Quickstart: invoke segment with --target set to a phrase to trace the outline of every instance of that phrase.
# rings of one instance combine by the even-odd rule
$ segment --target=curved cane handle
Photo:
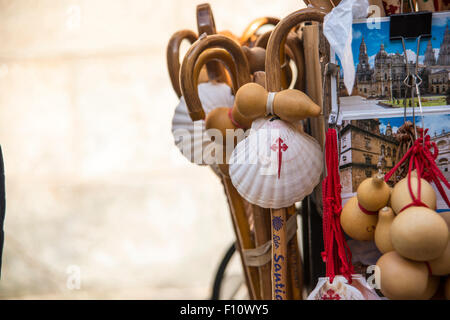
[[[287,53],[294,62],[296,66],[297,70],[297,77],[293,88],[303,91],[305,90],[305,58],[303,48],[303,44],[296,34],[292,32],[288,34],[286,41],[286,46],[291,50],[287,50]]]
[[[266,25],[272,25],[276,26],[280,20],[280,19],[272,17],[262,17],[254,20],[247,26],[242,35],[240,39],[241,44],[247,44],[247,43],[252,41],[252,38],[255,38],[255,36],[258,30],[262,27]]]
[[[293,88],[300,90],[304,90],[305,84],[305,79],[304,64],[305,62],[302,41],[297,37],[295,33],[291,32],[288,36],[286,42],[285,50],[288,57],[293,60],[297,68],[297,77]],[[284,87],[288,86],[292,80],[292,72],[289,63],[283,61],[282,74],[285,76],[286,80],[283,84]],[[258,47],[266,49],[268,41],[272,31],[268,31],[259,37],[256,42],[254,47]]]
[[[236,95],[235,103],[239,112],[244,118],[253,119],[272,113],[277,115],[283,120],[292,122],[310,117],[316,117],[320,115],[321,108],[310,99],[307,95],[300,91],[295,89],[289,89],[279,92],[282,88],[281,60],[284,56],[285,42],[291,29],[302,22],[309,21],[322,21],[326,13],[313,9],[304,9],[295,12],[280,21],[271,34],[268,43],[266,51],[266,61],[265,65],[266,73],[266,88],[256,84],[251,83],[240,88]],[[269,97],[269,92],[277,92],[276,95]]]
[[[236,69],[236,65],[234,61],[229,52],[224,49],[220,48],[213,48],[205,50],[201,53],[197,60],[195,64],[193,73],[194,75],[194,80],[197,81],[194,86],[197,87],[198,83],[199,76],[202,68],[207,63],[214,60],[223,62],[225,66],[230,74],[233,88],[237,88],[238,84],[236,83],[237,79]]]
[[[216,34],[216,29],[215,22],[211,7],[208,3],[203,3],[205,4],[199,4],[196,9],[197,17],[197,26],[199,35],[205,33],[208,35]]]
[[[324,17],[326,13],[317,9],[305,8],[292,13],[280,21],[272,32],[270,36],[266,50],[266,62],[265,66],[266,74],[266,87],[268,91],[276,92],[281,90],[281,71],[280,54],[282,46],[286,41],[287,36],[291,29],[302,22],[311,21],[323,22]]]
[[[229,38],[230,38],[238,44],[241,45],[239,37],[232,33],[231,31],[227,30],[221,30],[223,31],[219,31],[218,34],[226,36]]]
[[[172,85],[173,88],[178,97],[181,97],[181,91],[179,81],[180,62],[179,58],[180,52],[180,48],[182,41],[186,39],[192,44],[197,40],[197,35],[193,31],[189,30],[180,30],[172,35],[169,41],[166,52],[167,64],[169,74]]]
[[[208,3],[198,4],[196,9],[197,19],[197,26],[199,38],[203,34],[212,35],[217,33],[216,28],[215,22],[211,7]],[[216,61],[212,61],[206,64],[208,78],[211,80],[224,80],[224,71],[220,64]]]
[[[236,80],[232,82],[237,84],[237,87],[233,89],[235,93],[239,87],[249,82],[250,82],[250,73],[247,59],[240,46],[231,39],[221,35],[210,35],[212,36],[201,37],[198,41],[193,44],[186,54],[181,67],[180,80],[181,89],[186,102],[190,117],[193,121],[205,119],[205,113],[198,95],[196,80],[194,80],[194,67],[199,57],[204,50],[211,48],[222,48],[228,51],[235,63],[236,71]]]

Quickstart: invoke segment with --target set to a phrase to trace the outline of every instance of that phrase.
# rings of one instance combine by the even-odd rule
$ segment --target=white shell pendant
[[[201,165],[214,164],[215,160],[211,152],[213,145],[212,139],[205,134],[205,121],[203,120],[193,122],[190,117],[187,108],[184,97],[181,97],[180,101],[176,108],[172,121],[172,133],[174,137],[175,144],[186,158],[191,162]],[[198,85],[198,94],[206,115],[215,108],[220,107],[232,107],[234,102],[234,97],[229,86],[222,83],[217,83],[207,82]]]
[[[315,288],[308,297],[307,300],[381,300],[376,293],[367,283],[361,275],[352,275],[352,284],[348,283],[347,279],[340,275],[336,275],[332,284],[330,283],[328,277],[320,277]]]
[[[314,188],[320,181],[323,165],[323,155],[320,147],[316,140],[307,134],[300,132],[291,124],[274,117],[268,117],[253,121],[250,135],[239,143],[234,150],[230,159],[229,173],[233,184],[244,199],[261,207],[274,209],[287,207],[301,200],[312,192]]]

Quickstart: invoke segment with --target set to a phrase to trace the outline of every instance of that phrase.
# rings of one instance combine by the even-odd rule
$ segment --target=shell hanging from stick
[[[308,135],[300,132],[291,124],[276,117],[268,117],[253,121],[251,134],[236,146],[230,158],[230,176],[234,185],[243,198],[252,203],[265,208],[272,208],[276,209],[290,206],[294,203],[299,201],[309,194],[320,181],[323,165],[323,155],[319,145],[315,139]]]
[[[193,122],[189,115],[184,97],[181,97],[180,101],[175,110],[172,122],[172,133],[174,137],[175,143],[181,152],[190,162],[200,164],[198,165],[214,164],[214,159],[207,158],[211,155],[210,149],[214,143],[210,138],[205,135],[205,120]],[[207,82],[198,85],[198,94],[204,110],[206,114],[218,107],[232,107],[234,102],[234,97],[229,86],[222,83]]]

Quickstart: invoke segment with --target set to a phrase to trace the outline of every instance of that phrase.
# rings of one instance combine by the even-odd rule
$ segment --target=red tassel
[[[411,206],[427,206],[420,200],[421,186],[420,179],[422,178],[430,182],[434,182],[439,192],[446,203],[450,208],[450,202],[442,186],[441,181],[449,190],[450,184],[437,166],[435,161],[438,155],[438,149],[435,143],[430,141],[430,137],[427,133],[428,129],[417,128],[421,136],[420,136],[402,158],[385,176],[386,183],[390,178],[403,163],[409,161],[408,173],[407,177],[408,181],[408,188],[413,202],[400,210],[402,211]],[[414,195],[411,184],[411,171],[416,170],[418,178],[418,193],[417,197]]]
[[[332,283],[336,275],[343,275],[351,284],[354,271],[352,263],[352,254],[346,242],[340,223],[340,216],[342,209],[341,188],[338,168],[339,164],[338,156],[337,137],[336,130],[329,128],[326,137],[325,151],[326,159],[326,165],[328,174],[323,183],[323,224],[324,250],[322,257],[326,265],[326,274]]]

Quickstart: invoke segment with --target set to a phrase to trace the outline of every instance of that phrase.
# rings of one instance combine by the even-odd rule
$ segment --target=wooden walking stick
[[[331,89],[330,85],[324,86],[324,72],[330,59],[330,51],[328,43],[321,33],[319,24],[303,26],[302,30],[302,34],[305,56],[305,64],[306,92],[316,104],[322,107],[322,114],[328,115],[331,108]],[[325,140],[327,125],[324,117],[310,119],[310,127],[311,135],[316,138],[322,147],[325,148]],[[321,217],[323,209],[321,205],[322,201],[322,185],[320,184],[314,190],[313,196],[315,208]]]
[[[201,71],[204,70],[204,65],[210,61],[215,61],[222,62],[225,68],[229,71],[233,84],[233,88],[238,88],[238,81],[236,65],[233,59],[227,50],[219,48],[211,48],[203,51],[199,56],[195,64],[193,74],[194,74],[193,79],[199,79]],[[239,231],[238,226],[245,230],[249,229],[248,223],[242,213],[246,208],[236,195],[235,189],[231,188],[229,181],[225,180],[225,177],[221,176],[221,180],[227,199],[227,200],[232,217],[237,217],[232,221],[233,229],[236,235],[239,235]],[[245,262],[241,254],[241,260],[243,267],[245,280],[249,291],[252,286],[250,281],[249,274],[246,270]],[[239,253],[242,252],[241,243],[250,241],[247,237],[244,241],[240,241],[237,236],[236,248]],[[253,295],[250,291],[250,298]]]
[[[288,35],[286,41],[285,49],[288,59],[284,56],[280,58],[280,62],[282,66],[282,75],[287,78],[283,83],[283,90],[291,83],[292,71],[290,70],[289,59],[294,61],[297,68],[297,77],[293,88],[304,91],[305,87],[305,71],[304,64],[305,66],[305,61],[302,42],[296,34],[296,33],[291,31]],[[268,31],[257,39],[255,46],[260,47],[266,49],[269,38],[272,31]]]
[[[305,59],[303,49],[303,44],[299,37],[294,32],[290,32],[286,39],[286,46],[291,50],[291,56],[289,52],[287,53],[294,62],[297,69],[297,77],[295,83],[293,87],[301,91],[305,91]]]
[[[240,39],[241,44],[244,45],[248,45],[251,47],[253,46],[258,36],[257,35],[258,30],[260,30],[262,26],[271,25],[276,26],[279,21],[281,21],[277,18],[271,17],[262,17],[254,20],[250,23],[244,31]]]
[[[256,205],[252,205],[252,210],[254,222],[254,228],[255,246],[260,247],[271,241],[271,228],[270,209],[260,207]],[[296,282],[291,286],[293,290],[288,290],[289,296],[296,300],[300,300],[302,298],[301,293],[302,274],[300,256],[296,255],[297,259],[293,262],[293,267],[289,268],[289,276]],[[258,267],[259,271],[261,294],[262,299],[267,300],[272,298],[271,264],[270,265],[270,260]],[[295,250],[298,250],[297,241],[296,242],[296,235],[293,240],[289,242],[288,255],[295,257]],[[256,72],[254,78],[255,82],[265,87],[265,72]],[[295,59],[297,64],[300,60],[300,64],[297,68],[299,73],[303,73],[302,71],[304,68],[303,64],[304,60],[302,59]],[[294,206],[289,208],[293,210],[288,210],[288,219],[296,214]],[[296,50],[302,53],[298,55],[302,58],[303,52],[302,45]],[[290,34],[291,37],[294,34]],[[298,83],[298,77],[296,82]]]
[[[252,205],[252,209],[254,221],[255,246],[258,247],[265,245],[271,238],[270,210],[265,208],[260,207],[256,205]],[[270,300],[272,296],[271,265],[269,260],[268,262],[262,265],[258,268],[259,274],[261,297],[264,300]]]
[[[209,3],[205,3],[203,4],[199,4],[196,9],[197,15],[197,21],[198,35],[201,36],[202,34],[211,35],[217,33],[216,28],[214,17]],[[223,68],[218,61],[212,61],[206,64],[209,79],[218,81],[227,82],[227,79],[225,74]]]
[[[270,92],[276,92],[281,90],[281,50],[291,29],[303,22],[312,21],[322,22],[325,15],[325,13],[321,11],[313,9],[303,9],[293,13],[281,20],[272,32],[267,46],[266,55],[266,89]],[[287,286],[287,263],[288,257],[285,255],[286,259],[279,258],[287,252],[286,231],[285,222],[288,216],[288,207],[283,209],[271,210],[273,234],[273,244],[272,248],[273,252],[273,265],[272,270],[273,280],[273,296],[277,298],[285,298],[285,296],[276,291],[276,284]],[[291,257],[291,261],[298,261],[299,259],[295,255]],[[275,244],[275,240],[279,240],[278,249]],[[301,293],[301,283],[297,281],[299,289]],[[299,279],[302,277],[301,272],[299,271]],[[293,250],[299,255],[298,250]]]
[[[169,41],[166,52],[167,64],[169,75],[173,88],[179,99],[182,95],[179,83],[180,57],[180,47],[183,40],[188,40],[192,45],[197,39],[197,35],[193,31],[189,30],[180,30],[172,35]]]
[[[178,97],[182,95],[179,82],[180,62],[180,48],[183,41],[184,40],[190,41],[191,46],[198,38],[197,34],[191,30],[186,29],[175,32],[171,37],[167,46],[166,53],[167,64],[169,76],[174,90]],[[199,4],[196,8],[198,36],[204,33],[208,35],[216,34],[216,28],[213,14],[209,4]],[[215,80],[215,81],[224,82],[231,85],[231,80],[226,73],[223,72],[223,68],[218,61],[211,61],[202,69],[199,78],[199,83]],[[222,33],[228,37],[236,39],[232,34],[224,30]]]
[[[286,209],[271,209],[272,231],[272,300],[285,300],[289,297],[286,295],[288,283],[287,258],[287,230],[286,226],[287,220],[287,213]]]
[[[232,59],[227,61],[223,61],[232,74],[235,79],[236,87],[234,87],[235,92],[241,86],[250,81],[250,73],[247,59],[240,46],[230,39],[224,36],[218,35],[213,35],[201,38],[190,48],[186,55],[181,68],[180,81],[182,91],[186,101],[190,116],[193,121],[205,119],[205,113],[200,102],[197,91],[197,84],[195,80],[201,66],[197,64],[204,51],[211,48],[223,48],[231,55]],[[251,299],[256,299],[260,297],[258,272],[256,268],[247,266],[241,251],[254,248],[254,244],[252,238],[243,200],[235,189],[227,175],[227,164],[224,162],[219,165],[222,173],[222,179],[230,206],[232,219],[237,239],[239,246],[245,274],[248,279],[248,288]],[[232,123],[238,119],[243,123],[247,121],[240,119],[236,113],[236,120],[233,118],[233,110],[219,107],[211,111],[208,115],[215,114],[220,116],[212,123],[220,123],[220,127],[238,128]],[[207,63],[206,59],[202,59],[201,63]],[[206,128],[209,128],[207,120]]]
[[[241,243],[243,250],[251,249],[255,246],[252,241],[250,232],[240,232],[243,230],[249,230],[248,225],[242,212],[241,208],[242,198],[236,192],[228,176],[228,167],[225,156],[224,161],[219,166],[223,174],[223,181],[229,197],[230,203],[235,212],[233,218],[236,223],[236,229],[240,235]],[[251,121],[245,118],[234,108],[218,108],[211,111],[206,119],[206,129],[212,128],[219,129],[225,137],[227,129],[235,130],[241,128],[250,128]],[[194,44],[183,63],[181,75],[187,79],[191,77],[189,73],[190,68],[185,69],[185,62],[197,55],[196,51],[200,52],[206,48],[217,46],[223,47],[225,42],[229,44],[229,51],[234,50],[238,53],[237,46],[231,45],[231,41],[223,37],[217,36],[209,36],[199,40],[198,44]],[[253,218],[254,224],[255,240],[258,246],[263,245],[270,239],[270,224],[267,223],[268,217],[268,210],[253,205]],[[258,296],[264,299],[271,299],[271,293],[270,271],[270,265],[266,264],[258,265],[258,269],[250,266],[246,266],[249,274],[257,270],[260,277],[258,285],[253,284]],[[202,119],[204,115],[201,108],[197,108],[199,104],[188,102],[196,99],[195,95],[191,96],[190,94],[195,92],[195,83],[182,80],[182,86],[192,119]],[[248,72],[239,71],[238,78],[243,76],[248,78]],[[247,68],[244,57],[241,62],[245,62],[240,68],[241,71]],[[245,78],[239,83],[245,83],[250,80]],[[257,213],[265,213],[265,216]],[[261,286],[261,292],[257,289]],[[241,56],[236,52],[237,57]],[[194,72],[193,79],[196,77]],[[226,139],[223,144],[226,145]]]
[[[316,105],[301,91],[292,89],[269,93],[262,86],[250,83],[240,88],[236,96],[236,104],[239,112],[249,119],[255,119],[255,131],[250,134],[246,141],[239,143],[233,153],[233,161],[230,165],[230,173],[233,183],[241,195],[250,202],[258,206],[271,209],[272,291],[272,299],[285,299],[294,296],[301,299],[301,284],[289,286],[287,264],[288,256],[287,242],[294,237],[294,245],[297,245],[295,239],[296,223],[292,232],[288,232],[291,221],[295,222],[295,216],[288,220],[292,213],[286,209],[296,202],[301,200],[313,190],[314,186],[320,182],[322,156],[320,146],[310,137],[298,131],[290,122],[294,122],[320,114],[320,107]],[[275,152],[278,165],[278,174],[265,171],[264,159],[261,163],[259,157]],[[299,260],[290,259],[293,270],[299,272]],[[295,281],[301,281],[301,277],[293,274]],[[267,106],[271,101],[271,105],[268,111]],[[267,137],[274,133],[276,137]],[[296,247],[297,257],[300,256]],[[271,158],[268,163],[274,163]],[[295,256],[295,250],[290,253]],[[273,116],[265,117],[268,113]],[[258,140],[257,144],[251,142]],[[271,128],[276,129],[271,133]]]

